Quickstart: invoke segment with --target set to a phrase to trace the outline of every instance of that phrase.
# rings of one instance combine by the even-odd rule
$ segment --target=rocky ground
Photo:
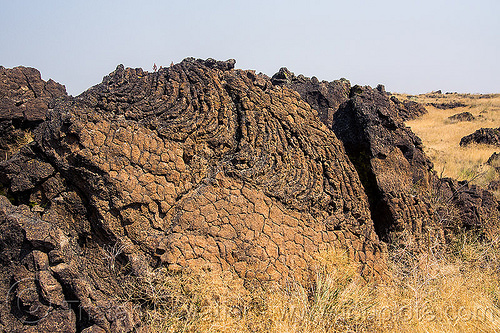
[[[6,298],[0,305],[0,329],[11,332],[119,332],[140,332],[140,313],[130,303],[117,299],[124,276],[143,276],[160,265],[172,271],[197,270],[230,271],[247,283],[269,281],[282,283],[288,279],[306,281],[314,277],[319,252],[333,248],[345,250],[351,259],[360,263],[360,275],[381,280],[387,279],[387,243],[401,232],[409,232],[418,244],[427,234],[444,243],[456,228],[483,228],[498,215],[499,203],[489,191],[467,183],[437,176],[419,138],[403,123],[427,112],[422,104],[392,96],[381,85],[375,89],[353,85],[345,79],[329,82],[298,76],[283,68],[271,78],[253,71],[234,69],[235,61],[188,59],[153,73],[119,66],[98,84],[77,97],[68,97],[62,85],[41,80],[39,71],[28,68],[0,69],[0,147],[4,155],[0,164],[0,213],[1,289]],[[451,205],[457,214],[451,226],[448,217]]]

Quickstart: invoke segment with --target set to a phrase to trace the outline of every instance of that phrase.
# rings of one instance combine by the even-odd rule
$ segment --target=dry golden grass
[[[126,298],[141,307],[147,332],[305,332],[500,332],[500,288],[498,282],[500,246],[498,237],[481,242],[473,233],[461,235],[450,247],[444,249],[431,244],[427,250],[415,252],[409,238],[396,241],[389,252],[393,280],[384,285],[365,281],[357,273],[357,266],[342,253],[331,251],[323,253],[323,264],[314,281],[309,287],[292,280],[284,286],[270,285],[248,288],[242,286],[243,281],[236,279],[231,275],[211,272],[191,273],[170,273],[163,269],[152,272],[144,279],[132,281],[125,289],[128,293]]]
[[[500,310],[499,305],[500,288],[498,284],[498,265],[497,258],[500,253],[498,237],[487,241],[480,241],[473,232],[463,234],[453,243],[445,248],[431,244],[424,253],[412,251],[411,237],[404,239],[391,249],[391,261],[394,283],[387,287],[386,296],[379,305],[385,306],[388,310],[379,327],[379,332],[498,332],[500,328]]]
[[[462,137],[468,135],[481,128],[500,128],[500,94],[492,95],[446,94],[427,94],[417,96],[397,95],[398,98],[414,100],[425,105],[428,113],[416,119],[406,123],[423,141],[425,153],[431,158],[437,172],[443,176],[455,178],[459,180],[470,180],[475,177],[474,182],[484,186],[493,180],[499,180],[500,176],[496,174],[493,168],[485,164],[493,152],[500,152],[500,147],[485,145],[471,145],[467,147],[460,147],[459,143]],[[448,120],[449,116],[466,111],[472,113],[477,119],[470,122],[452,122]],[[467,106],[463,107],[441,110],[429,104],[431,103],[449,103],[451,102],[461,102]]]

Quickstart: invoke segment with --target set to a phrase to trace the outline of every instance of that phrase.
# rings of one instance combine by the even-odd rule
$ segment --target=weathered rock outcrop
[[[291,90],[270,85],[266,78],[249,71],[229,70],[233,63],[188,59],[177,65],[150,75],[139,70],[119,68],[104,80],[103,84],[87,91],[82,97],[103,117],[97,122],[86,116],[82,124],[110,122],[110,128],[82,128],[79,143],[93,152],[85,159],[94,167],[110,174],[105,188],[116,188],[116,193],[106,193],[91,199],[99,202],[98,214],[104,219],[127,226],[115,236],[127,236],[171,267],[208,264],[222,268],[235,267],[240,276],[273,279],[287,277],[287,272],[307,269],[311,254],[335,239],[352,249],[371,248],[371,253],[379,253],[377,237],[374,232],[362,187],[338,140],[315,116],[315,112]],[[367,244],[354,245],[361,234]],[[107,211],[116,211],[118,216],[112,218]],[[104,143],[94,142],[96,137],[101,137]],[[110,132],[114,141],[109,141]]]
[[[498,223],[499,213],[500,206],[498,202],[490,191],[481,188],[475,185],[471,185],[466,181],[458,181],[448,178],[443,178],[439,184],[438,193],[444,203],[448,202],[453,204],[454,211],[444,211],[451,208],[443,204],[440,212],[439,210],[437,216],[446,220],[441,222],[449,223],[451,218],[457,219],[463,223],[459,226],[467,229],[486,227],[490,227]]]
[[[428,112],[423,105],[417,102],[409,100],[405,100],[401,101],[395,96],[391,96],[390,100],[394,103],[397,109],[397,115],[402,121],[406,121],[415,119],[422,115],[426,114]]]
[[[284,68],[271,78],[253,71],[234,70],[234,61],[197,60],[191,58],[153,73],[119,66],[100,83],[76,98],[66,96],[60,85],[26,78],[26,89],[19,83],[4,89],[0,113],[10,125],[32,124],[33,142],[23,145],[18,152],[0,164],[0,287],[7,298],[0,306],[0,330],[12,332],[139,332],[141,324],[133,306],[118,297],[123,290],[122,279],[125,275],[143,276],[160,265],[175,271],[190,269],[230,270],[243,279],[284,282],[289,278],[308,279],[318,266],[317,254],[332,247],[344,250],[359,263],[365,276],[383,276],[386,268],[386,246],[379,238],[389,239],[392,232],[409,231],[418,239],[429,224],[445,223],[447,203],[452,203],[465,227],[482,226],[491,212],[498,213],[498,203],[488,191],[449,179],[439,179],[432,170],[432,164],[422,151],[421,141],[402,122],[426,110],[392,97],[382,88],[352,86],[346,79],[330,82],[296,76]],[[445,204],[433,211],[433,194],[437,193]],[[2,68],[9,81],[12,73]]]
[[[298,92],[304,101],[306,101],[313,109],[317,110],[320,120],[327,125],[331,124],[333,115],[341,104],[348,100],[351,86],[350,82],[346,79],[342,79],[329,82],[327,81],[320,81],[315,77],[307,78],[302,75],[296,76],[286,68],[282,67],[272,78],[273,85],[284,85]]]
[[[500,128],[481,128],[473,133],[462,138],[460,142],[460,146],[466,146],[472,143],[493,145],[500,146]]]
[[[500,153],[495,152],[488,158],[487,163],[487,164],[493,167],[498,171],[500,172]]]
[[[340,106],[350,98],[351,86],[350,82],[344,78],[329,82],[324,80],[320,82],[316,77],[308,78],[302,75],[294,76],[296,75],[283,66],[277,73],[272,76],[271,82],[275,85],[286,86],[298,92],[304,101],[306,101],[313,109],[317,110],[320,120],[328,126],[331,127],[333,123],[333,116]],[[395,96],[391,96],[390,100],[394,105],[395,111],[394,116],[404,121],[416,118],[428,112],[423,105],[414,101],[406,100],[401,101]],[[378,85],[376,89],[381,95],[390,95],[385,90],[384,85]]]
[[[335,134],[318,120],[317,113],[290,88],[273,85],[268,78],[250,71],[234,70],[234,61],[187,60],[154,73],[119,66],[99,84],[78,97],[54,99],[45,120],[35,132],[35,140],[9,160],[0,163],[0,182],[13,204],[2,198],[1,228],[13,231],[4,235],[2,247],[12,257],[2,263],[3,289],[11,291],[12,302],[2,304],[2,326],[22,330],[43,330],[48,321],[60,323],[60,332],[106,330],[114,332],[133,332],[139,325],[132,308],[113,297],[120,291],[119,277],[124,271],[140,276],[153,266],[164,265],[173,270],[204,268],[230,270],[247,279],[283,281],[289,277],[305,278],[315,269],[317,252],[332,247],[346,249],[352,258],[361,262],[365,276],[384,274],[386,246],[379,241],[371,219],[368,200],[354,168]],[[34,309],[46,309],[43,314]]]
[[[349,101],[343,103],[333,117],[332,129],[343,143],[347,152],[357,169],[370,199],[372,216],[375,222],[379,235],[385,239],[394,231],[411,230],[417,237],[422,234],[423,229],[432,219],[432,211],[429,203],[423,194],[431,187],[432,179],[432,164],[423,152],[421,140],[406,127],[399,115],[399,107],[385,94],[369,87],[353,86]]]
[[[273,78],[273,84],[289,86],[301,94],[302,98],[318,108],[321,120],[334,131],[336,135],[342,142],[350,159],[356,168],[370,201],[372,217],[379,236],[387,241],[390,231],[410,230],[417,235],[422,234],[422,228],[432,220],[432,212],[428,200],[418,196],[417,192],[430,189],[432,164],[423,152],[420,139],[404,126],[403,119],[408,119],[424,113],[425,109],[419,104],[415,105],[401,102],[395,97],[389,97],[382,85],[378,89],[356,86],[351,88],[348,81],[319,82],[315,79],[297,78],[284,67]]]
[[[95,324],[109,332],[131,332],[139,327],[139,320],[130,303],[117,303],[112,295],[120,289],[113,271],[107,266],[110,262],[102,260],[107,252],[95,245],[80,246],[77,238],[73,237],[48,219],[41,219],[38,213],[31,211],[27,205],[13,206],[4,196],[0,196],[0,237],[1,265],[0,269],[1,279],[0,290],[4,296],[0,311],[0,329],[5,332],[80,332],[85,328]]]
[[[349,89],[348,93],[341,89],[342,93],[330,93],[325,87],[330,86],[347,88],[351,85],[343,81],[321,82],[295,75],[283,67],[273,78],[273,84],[289,86],[300,93],[303,98],[327,117],[320,118],[326,125],[331,128],[342,142],[350,159],[355,166],[369,198],[372,216],[378,235],[385,240],[389,240],[392,234],[403,231],[410,232],[418,242],[425,230],[433,229],[443,241],[449,225],[449,211],[453,210],[454,227],[467,228],[482,226],[498,216],[498,207],[490,193],[476,187],[465,184],[456,185],[456,181],[445,179],[441,180],[432,169],[433,165],[423,151],[421,141],[403,122],[426,113],[425,109],[421,104],[406,100],[402,102],[394,96],[387,94],[382,84],[375,88],[355,86]],[[309,98],[320,94],[321,98]],[[328,101],[317,104],[317,100]]]
[[[476,118],[469,112],[463,112],[451,116],[447,118],[452,122],[471,121],[474,121]]]
[[[452,109],[462,107],[466,107],[467,105],[461,102],[459,102],[453,101],[455,102],[435,103],[429,103],[436,108],[444,110],[448,109]]]
[[[40,123],[45,120],[46,113],[52,102],[53,98],[67,95],[65,87],[51,80],[46,81],[42,80],[39,71],[33,68],[23,67],[22,66],[11,69],[7,69],[0,65],[0,161],[6,159],[22,145],[31,139],[28,132],[32,130]]]

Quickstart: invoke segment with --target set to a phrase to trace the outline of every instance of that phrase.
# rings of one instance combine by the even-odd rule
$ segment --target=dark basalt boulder
[[[487,189],[490,191],[500,191],[500,181],[491,181],[488,185]]]
[[[348,99],[351,86],[349,81],[345,79],[336,80],[331,82],[325,81],[320,81],[315,77],[307,78],[302,75],[296,76],[286,68],[282,68],[273,76],[271,80],[274,85],[284,85],[298,92],[304,101],[305,101],[314,109],[318,111],[318,115],[321,121],[328,126],[331,124],[333,115],[341,104]]]
[[[448,109],[452,109],[462,107],[466,107],[467,105],[461,102],[457,102],[456,101],[452,102],[436,103],[430,103],[430,105],[431,105],[438,109],[444,110]]]
[[[0,304],[0,331],[16,332],[139,332],[141,324],[135,308],[121,297],[126,276],[144,277],[160,265],[172,271],[191,270],[229,271],[248,281],[284,282],[291,278],[307,282],[318,268],[318,253],[332,248],[345,250],[351,258],[360,263],[362,276],[385,277],[387,249],[380,238],[389,239],[392,233],[410,231],[418,241],[427,227],[443,221],[433,210],[432,197],[437,185],[443,199],[458,208],[465,227],[481,227],[491,212],[498,212],[498,203],[490,193],[464,183],[438,179],[422,149],[422,142],[402,122],[414,112],[382,90],[350,85],[347,80],[328,82],[296,76],[284,68],[272,78],[254,72],[234,69],[235,60],[221,61],[190,58],[152,73],[120,65],[101,82],[76,98],[54,94],[47,100],[47,107],[33,129],[33,140],[0,164],[0,287],[8,299]]]
[[[472,229],[483,229],[489,227],[498,223],[500,216],[500,204],[489,190],[493,190],[495,188],[483,189],[466,181],[459,181],[449,178],[440,179],[435,195],[442,203],[436,214],[442,224],[453,223],[457,220],[461,222],[459,228]]]
[[[417,236],[423,234],[423,230],[432,220],[432,210],[425,194],[431,187],[433,165],[423,152],[421,140],[408,128],[404,126],[398,105],[384,93],[369,87],[354,86],[351,90],[350,99],[342,104],[334,115],[331,127],[337,136],[343,143],[349,157],[357,169],[370,200],[372,216],[379,236],[388,241],[391,232],[410,230]]]
[[[495,152],[488,158],[487,163],[487,164],[492,166],[498,169],[500,169],[500,153]]]
[[[0,161],[4,160],[11,156],[13,152],[17,151],[19,147],[31,140],[30,133],[36,126],[45,120],[47,110],[51,107],[52,99],[58,97],[66,96],[67,94],[64,86],[51,80],[45,81],[41,79],[40,73],[37,69],[22,66],[10,69],[0,66]]]
[[[297,77],[283,67],[273,78],[273,83],[290,87],[299,93],[313,108],[317,108],[321,120],[333,131],[343,144],[349,158],[355,167],[369,199],[371,214],[379,237],[388,241],[390,232],[409,230],[419,235],[432,218],[433,213],[428,199],[423,196],[414,195],[419,191],[430,191],[432,180],[432,164],[423,152],[421,140],[405,127],[403,121],[426,111],[423,107],[409,109],[395,97],[390,97],[380,85],[377,90],[369,87],[354,86],[350,89],[350,83],[346,80],[320,83],[316,78]]]
[[[137,314],[130,303],[118,302],[114,296],[121,290],[115,273],[109,268],[110,260],[102,259],[110,256],[104,249],[92,244],[78,244],[78,238],[72,236],[59,227],[57,223],[45,217],[41,219],[39,213],[34,212],[26,205],[13,206],[4,196],[0,196],[0,249],[1,253],[0,268],[0,289],[5,298],[0,307],[0,330],[7,332],[79,332],[95,323],[107,332],[135,332],[141,325]]]
[[[478,144],[486,144],[491,145],[500,146],[500,128],[481,128],[473,133],[462,138],[460,142],[460,146],[466,146],[473,143]]]
[[[391,96],[390,100],[394,103],[397,109],[397,116],[401,118],[401,120],[406,121],[415,119],[422,115],[426,114],[428,112],[423,105],[419,103],[414,101],[406,100],[401,101],[395,96]]]
[[[492,167],[494,168],[497,173],[500,173],[500,153],[498,153],[494,152],[489,158],[486,163]],[[488,186],[489,191],[490,190],[497,191],[500,189],[499,186],[500,181],[492,181]]]
[[[394,96],[390,96],[380,84],[375,90],[369,87],[353,86],[347,95],[328,95],[325,90],[317,88],[328,83],[306,78],[298,79],[286,69],[287,82],[279,83],[292,87],[307,101],[311,92],[331,97],[334,103],[315,103],[316,99],[309,99],[312,107],[323,111],[327,110],[331,118],[321,118],[326,125],[331,128],[342,142],[350,159],[356,168],[369,199],[371,212],[378,235],[386,241],[402,232],[408,232],[415,236],[416,242],[429,228],[443,241],[449,227],[448,223],[443,223],[443,204],[448,211],[451,205],[458,213],[454,220],[455,226],[467,228],[482,226],[488,221],[498,216],[498,208],[493,204],[489,204],[471,214],[470,207],[464,204],[463,195],[458,195],[462,190],[479,197],[483,196],[478,188],[466,186],[450,186],[446,180],[440,180],[433,170],[433,165],[423,151],[422,142],[403,122],[426,113],[425,108],[420,104],[409,101],[400,101]],[[447,195],[447,199],[444,204],[442,198]]]
[[[452,122],[471,121],[473,121],[477,119],[469,112],[462,112],[448,117],[448,120]]]

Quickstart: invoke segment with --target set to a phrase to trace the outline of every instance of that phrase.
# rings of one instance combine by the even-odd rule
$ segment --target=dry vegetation
[[[306,286],[292,280],[285,286],[263,285],[244,288],[241,281],[231,275],[211,272],[193,273],[171,273],[163,269],[150,272],[145,278],[130,280],[126,288],[126,298],[142,308],[144,323],[148,325],[145,332],[417,332],[498,332],[500,328],[500,287],[498,283],[499,266],[497,257],[500,253],[499,236],[480,241],[475,233],[465,233],[445,249],[431,243],[426,251],[417,255],[408,239],[402,239],[391,246],[390,255],[392,280],[383,284],[363,280],[357,273],[357,267],[341,252],[330,251],[322,255],[323,265],[313,284]]]
[[[382,282],[364,280],[357,273],[359,268],[340,251],[330,251],[320,255],[321,269],[309,286],[291,280],[285,286],[276,284],[256,285],[234,278],[232,274],[206,271],[198,273],[173,273],[161,268],[151,272],[140,278],[131,278],[125,285],[123,297],[141,309],[147,332],[374,332],[500,332],[500,237],[498,221],[491,221],[492,227],[480,232],[474,230],[461,233],[445,247],[429,238],[425,249],[417,249],[409,235],[403,234],[389,245],[390,280]],[[437,171],[446,176],[483,182],[499,177],[484,164],[489,156],[500,148],[479,146],[459,148],[459,140],[480,127],[500,127],[500,94],[482,98],[478,95],[446,95],[404,96],[425,103],[459,100],[466,103],[466,107],[444,110],[427,106],[429,113],[407,124],[423,139],[426,152],[431,156]],[[470,122],[451,123],[447,117],[467,110],[480,119]]]
[[[492,180],[500,180],[500,175],[490,166],[485,163],[494,152],[500,152],[500,147],[488,145],[473,145],[465,147],[459,147],[461,138],[481,128],[500,128],[500,94],[486,95],[456,94],[426,94],[417,96],[405,95],[396,95],[401,99],[410,99],[424,104],[428,113],[415,120],[408,121],[407,125],[423,140],[425,153],[430,157],[434,164],[435,170],[442,176],[455,178],[459,180],[471,180],[478,185],[487,186]],[[473,121],[451,122],[448,117],[462,112],[469,112],[477,119]],[[462,107],[446,109],[438,109],[430,104],[452,103],[459,102],[466,105]],[[500,198],[500,193],[495,194]]]

